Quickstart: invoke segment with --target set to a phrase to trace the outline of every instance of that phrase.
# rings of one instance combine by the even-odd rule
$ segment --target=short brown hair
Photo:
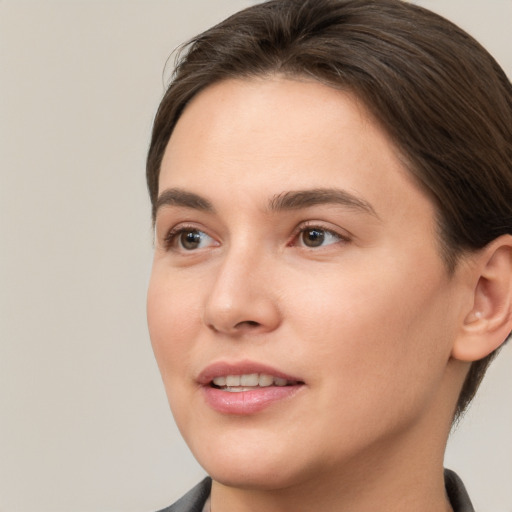
[[[447,20],[421,7],[398,0],[270,0],[239,12],[195,38],[182,48],[173,77],[156,114],[147,161],[147,180],[154,216],[160,167],[165,149],[176,123],[187,104],[199,91],[216,82],[230,78],[254,77],[275,74],[310,77],[336,88],[350,91],[358,96],[390,135],[401,152],[408,168],[436,205],[441,252],[449,271],[453,272],[460,254],[482,248],[498,236],[512,232],[512,87],[504,72],[490,54],[468,34]],[[457,418],[472,399],[494,354],[472,364],[458,400],[456,414]]]

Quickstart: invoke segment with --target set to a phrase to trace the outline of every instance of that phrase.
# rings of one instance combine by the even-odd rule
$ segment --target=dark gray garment
[[[205,479],[175,503],[159,512],[202,512],[204,505],[210,494],[211,486],[211,478],[205,478]],[[453,471],[445,469],[445,485],[448,496],[454,512],[475,512],[463,483],[459,477]]]
[[[455,512],[475,512],[464,485],[462,481],[456,473],[446,468],[444,472],[446,490],[452,507]]]
[[[210,494],[211,488],[211,478],[207,477],[171,506],[161,510],[158,512],[202,512],[204,505]]]

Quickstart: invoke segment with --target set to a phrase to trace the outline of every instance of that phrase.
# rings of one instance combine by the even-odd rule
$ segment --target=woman
[[[466,33],[435,14],[399,0],[272,0],[236,14],[192,41],[157,112],[147,163],[147,175],[155,225],[155,255],[148,296],[148,321],[152,343],[176,423],[196,458],[211,477],[167,511],[236,510],[473,511],[462,482],[452,472],[443,472],[443,456],[451,424],[468,406],[491,360],[512,330],[512,86],[491,56]]]

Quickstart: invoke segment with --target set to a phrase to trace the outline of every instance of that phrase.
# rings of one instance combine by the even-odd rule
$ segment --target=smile
[[[283,404],[304,391],[307,387],[303,380],[266,365],[249,361],[229,362],[217,362],[206,367],[198,376],[197,380],[206,403],[209,407],[218,413],[230,415],[250,415],[259,413],[277,403]]]

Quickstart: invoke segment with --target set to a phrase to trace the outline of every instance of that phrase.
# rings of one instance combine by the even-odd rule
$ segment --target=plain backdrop
[[[146,332],[145,293],[151,261],[150,211],[144,181],[145,158],[153,116],[164,89],[166,60],[176,45],[229,14],[252,3],[248,0],[28,1],[0,0],[0,512],[149,512],[168,505],[199,480],[203,474],[184,445],[172,420]],[[491,369],[477,401],[449,443],[446,464],[462,475],[479,512],[512,512],[512,346],[507,346]],[[449,17],[478,37],[512,77],[512,0],[426,0],[417,2]]]

